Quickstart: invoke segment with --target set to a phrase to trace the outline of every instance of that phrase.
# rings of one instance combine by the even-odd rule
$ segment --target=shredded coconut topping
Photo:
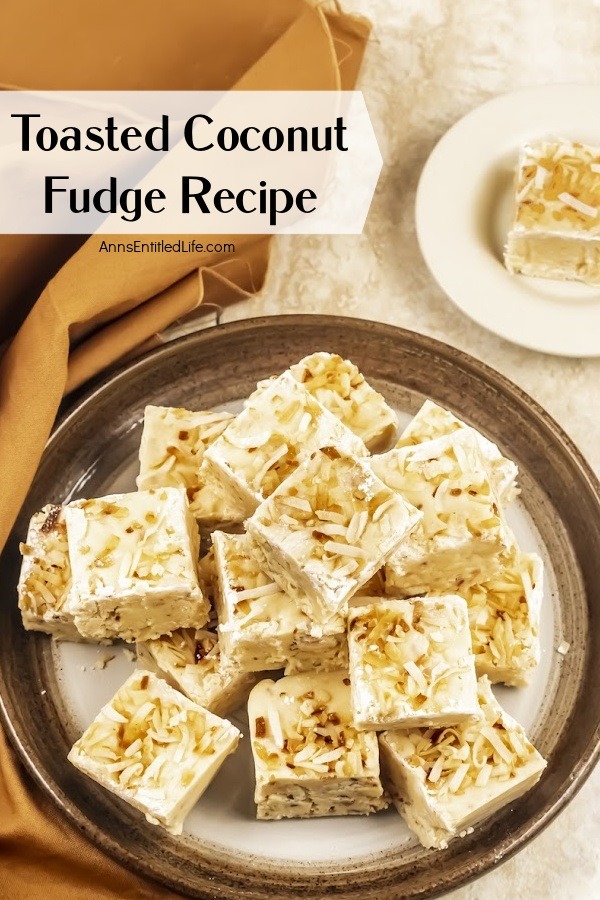
[[[203,461],[206,449],[219,437],[234,418],[232,414],[222,411],[193,412],[180,408],[147,406],[145,411],[144,426],[140,448],[140,473],[136,483],[140,490],[155,487],[185,487],[192,513],[201,521],[242,521],[244,512],[229,495],[224,496],[212,474]]]
[[[298,690],[285,678],[276,683],[270,682],[268,707],[264,725],[255,731],[254,722],[250,723],[254,751],[268,771],[280,770],[285,767],[296,777],[328,776],[333,777],[359,777],[364,774],[373,774],[373,735],[358,731],[352,723],[349,680],[346,672],[337,672],[324,676],[311,676],[301,681],[302,689]]]
[[[373,557],[379,557],[382,539],[401,530],[406,531],[412,511],[398,495],[383,484],[364,462],[341,454],[332,447],[317,452],[304,465],[301,473],[278,491],[256,514],[259,523],[273,528],[294,556],[314,571],[318,570],[341,577],[351,574],[358,575]]]
[[[518,174],[516,222],[526,227],[554,231],[599,231],[598,210],[600,206],[600,151],[596,148],[566,141],[540,141],[524,148]]]
[[[268,382],[247,401],[244,411],[225,431],[208,453],[208,457],[218,467],[223,468],[235,478],[243,481],[258,499],[268,497],[298,466],[312,452],[326,443],[341,443],[359,455],[365,455],[366,449],[360,440],[318,402],[290,373],[286,373]]]
[[[194,412],[181,408],[148,406],[145,411],[144,426],[140,451],[140,475],[137,486],[141,489],[167,486],[193,488],[197,485],[198,474],[205,450],[223,431],[235,416],[225,411],[212,411]]]
[[[467,431],[475,438],[491,475],[491,479],[501,501],[508,504],[519,492],[515,482],[518,472],[517,467],[512,461],[505,458],[495,444],[449,411],[430,400],[426,400],[422,407],[403,432],[395,447],[399,448],[407,447],[452,434],[458,431]]]
[[[537,664],[539,656],[539,608],[542,570],[541,563],[534,555],[521,553],[517,551],[509,559],[497,575],[481,584],[458,588],[457,592],[467,600],[473,648],[477,666],[494,680],[523,684]],[[494,669],[501,675],[498,679],[494,678]]]
[[[465,602],[455,597],[445,597],[440,599],[380,602],[351,611],[349,622],[352,674],[359,695],[369,695],[368,706],[376,709],[375,719],[392,721],[409,713],[436,713],[455,701],[456,692],[462,693],[457,675],[463,678],[472,670]]]
[[[134,584],[152,585],[182,579],[188,581],[196,575],[196,567],[191,555],[195,537],[190,543],[189,526],[179,506],[179,492],[171,488],[151,489],[147,491],[118,495],[118,499],[106,498],[78,501],[72,505],[74,511],[81,510],[85,518],[85,532],[75,549],[84,560],[89,573],[90,591],[94,591],[108,587],[128,589]],[[176,500],[179,509],[173,508]]]
[[[391,451],[387,454],[373,459],[373,469],[386,483],[399,492],[411,503],[423,512],[422,529],[427,539],[459,529],[462,533],[480,537],[485,531],[496,530],[501,527],[500,513],[476,444],[468,434],[460,434],[449,439],[443,438],[414,447]]]
[[[454,588],[464,582],[470,583],[497,570],[499,556],[510,548],[513,539],[503,520],[500,508],[475,436],[470,430],[462,429],[454,433],[416,445],[393,450],[372,460],[373,471],[386,483],[422,512],[423,519],[407,540],[403,542],[388,562],[387,578],[392,586],[408,593],[423,594],[429,590],[438,592]]]
[[[308,623],[308,618],[263,569],[252,540],[248,535],[229,535],[218,533],[217,541],[221,563],[219,573],[223,589],[232,599],[224,616],[231,616],[238,627],[243,627],[253,623],[270,622],[276,613],[281,613],[282,604],[290,614],[285,617],[293,619],[298,623]]]
[[[47,506],[33,517],[29,528],[28,541],[19,545],[24,562],[19,587],[19,603],[22,610],[38,617],[42,617],[60,612],[70,591],[71,583],[71,575],[66,528],[62,508],[57,506]]]
[[[416,769],[429,794],[441,798],[462,795],[474,787],[484,787],[493,782],[504,783],[518,776],[521,769],[536,757],[536,751],[527,738],[521,726],[508,727],[501,709],[493,698],[487,679],[483,678],[479,683],[479,701],[485,718],[483,723],[460,725],[442,728],[423,728],[395,733],[395,745],[408,764]]]
[[[318,352],[307,357],[289,369],[293,375],[320,403],[337,417],[369,446],[374,442],[384,440],[391,435],[397,424],[396,415],[387,404],[382,395],[373,390],[353,363],[333,354]]]
[[[106,776],[117,786],[139,794],[151,791],[155,797],[165,798],[183,793],[189,784],[194,780],[199,759],[213,755],[228,732],[228,722],[221,727],[207,721],[206,714],[198,707],[192,708],[187,701],[180,703],[175,692],[165,688],[159,680],[148,672],[136,672],[117,693],[74,747],[101,767]]]

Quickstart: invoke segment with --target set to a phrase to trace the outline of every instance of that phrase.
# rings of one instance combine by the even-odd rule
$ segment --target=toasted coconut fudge
[[[218,585],[216,596],[220,641],[225,653],[247,671],[275,670],[285,668],[287,674],[307,669],[320,670],[347,668],[348,663],[345,619],[339,617],[324,625],[315,624],[290,596],[285,593],[261,567],[255,543],[249,535],[229,535],[216,531],[213,536]]]
[[[374,575],[384,562],[407,537],[421,515],[396,492],[387,487],[373,472],[368,462],[341,453],[334,447],[318,451],[300,467],[262,504],[247,524],[248,531],[262,549],[268,572],[286,593],[295,598],[302,609],[317,622],[325,622],[337,615],[345,615],[349,598]]]
[[[401,815],[425,847],[445,849],[449,841],[517,799],[537,783],[547,763],[529,741],[523,728],[503,710],[495,700],[487,678],[483,676],[479,681],[479,699],[484,719],[473,724],[466,724],[445,728],[433,728],[386,732],[379,736],[385,785]]]
[[[262,674],[243,670],[240,665],[222,654],[215,625],[201,629],[181,629],[170,635],[137,644],[138,665],[154,672],[193,701],[216,715],[225,716],[245,703],[251,689]]]
[[[502,517],[498,501],[475,436],[467,430],[460,430],[452,434],[414,446],[394,450],[372,459],[374,473],[423,513],[422,522],[386,563],[386,588],[390,594],[407,595],[454,592],[463,584],[471,584],[491,576],[499,569],[501,555],[506,554],[515,541]]]
[[[348,628],[353,711],[355,725],[362,729],[393,729],[429,725],[444,726],[472,720],[480,715],[466,601],[457,596],[448,595],[438,598],[384,601],[378,600],[350,610]]]
[[[373,389],[353,363],[337,355],[324,352],[317,352],[306,357],[290,368],[291,374],[326,408],[335,415],[363,441],[369,450],[384,449],[394,436],[398,424],[396,415],[386,402],[383,396]]]
[[[75,626],[73,617],[65,608],[71,587],[71,568],[69,559],[67,535],[62,506],[48,505],[32,517],[29,527],[26,542],[19,545],[23,559],[18,586],[18,600],[24,627],[28,630],[40,631],[50,634],[58,640],[83,641],[82,637]]]
[[[543,594],[543,562],[536,554],[528,554],[515,550],[504,562],[498,573],[485,582],[468,587],[459,588],[459,592],[467,602],[476,669],[479,675],[487,675],[492,683],[499,682],[514,686],[523,686],[528,683],[540,660],[540,644],[539,635],[540,613]]]
[[[197,575],[198,533],[183,490],[174,488],[160,488],[126,494],[116,494],[102,498],[76,502],[64,508],[73,580],[68,610],[74,617],[76,626],[84,636],[97,639],[118,638],[129,641],[154,639],[182,627],[201,627],[208,621],[209,605],[200,588]]]
[[[205,450],[219,437],[234,418],[232,414],[222,411],[208,411],[194,412],[181,408],[158,407],[149,405],[145,409],[143,429],[139,453],[140,471],[137,481],[138,490],[160,487],[183,487],[186,491],[192,513],[201,527],[206,528],[224,527],[231,524],[241,523],[245,516],[244,507],[213,478],[203,462]]]
[[[326,408],[362,440],[370,451],[386,449],[394,435],[398,425],[396,413],[389,407],[383,396],[372,388],[354,364],[338,355],[325,352],[317,352],[306,357],[290,368],[289,372]],[[257,395],[267,388],[278,375],[258,383],[256,390],[245,404],[252,403]]]
[[[247,402],[245,409],[228,427],[221,436],[206,452],[205,457],[216,479],[220,479],[226,490],[232,490],[250,515],[297,467],[317,449],[330,445],[357,456],[365,456],[368,452],[363,442],[314,398],[289,372],[285,372]]]
[[[536,141],[524,146],[520,152],[515,182],[514,219],[508,236],[505,254],[505,265],[510,272],[555,279],[573,279],[592,284],[600,284],[600,148],[566,140],[553,139]]]
[[[344,671],[284,677],[277,682],[265,679],[252,690],[248,704],[249,726],[256,776],[255,799],[258,819],[299,818],[373,813],[386,807],[380,780],[377,738],[371,733],[357,731],[352,722],[349,677]]]
[[[173,834],[181,834],[184,820],[214,777],[227,756],[235,750],[241,734],[231,723],[214,715],[191,701],[150,672],[136,671],[102,710],[70,751],[68,758],[73,765],[104,787],[145,814],[149,823],[161,825]]]
[[[475,436],[482,456],[487,466],[491,481],[501,503],[506,506],[518,493],[516,482],[518,471],[516,464],[503,456],[497,446],[475,429],[465,423],[449,411],[427,399],[422,407],[405,429],[396,445],[397,448],[415,445],[462,430],[467,430]]]

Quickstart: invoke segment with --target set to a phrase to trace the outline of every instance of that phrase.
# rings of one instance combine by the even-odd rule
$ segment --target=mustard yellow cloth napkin
[[[0,341],[14,335],[0,362],[0,550],[29,488],[64,393],[119,359],[206,299],[223,305],[253,293],[261,287],[268,264],[269,238],[260,236],[226,236],[237,245],[234,256],[133,254],[114,257],[98,253],[99,239],[34,235],[0,237]],[[0,86],[39,89],[144,89],[179,90],[352,89],[370,29],[367,21],[344,15],[336,6],[329,12],[300,0],[223,0],[217,4],[192,0],[103,0],[101,7],[76,0],[3,0],[3,26],[0,30]],[[175,896],[114,863],[81,836],[32,783],[0,731],[0,898],[36,900],[150,900]],[[16,602],[16,597],[4,595],[1,602]]]

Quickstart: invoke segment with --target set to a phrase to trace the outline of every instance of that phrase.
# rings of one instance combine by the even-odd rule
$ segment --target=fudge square
[[[513,686],[526,686],[540,660],[540,644],[539,633],[541,605],[543,596],[543,563],[538,555],[524,553],[515,549],[496,574],[484,582],[457,589],[467,602],[477,675],[487,675],[492,683],[501,682]]]
[[[463,584],[474,583],[492,575],[500,566],[500,555],[508,552],[514,540],[501,515],[498,501],[476,439],[468,430],[459,431],[419,445],[392,450],[380,456],[373,457],[371,463],[375,474],[423,513],[423,519],[409,538],[386,563],[386,588],[389,594],[411,595],[454,592]]]
[[[161,825],[173,834],[180,834],[184,820],[216,774],[227,756],[235,750],[241,734],[231,723],[214,715],[188,699],[150,672],[135,671],[96,718],[69,752],[68,759],[75,767],[123,800],[143,812],[150,823]]]
[[[600,148],[560,139],[534,141],[524,146],[520,152],[515,182],[515,197],[514,216],[505,251],[505,265],[509,272],[556,279],[573,279],[592,284],[600,284],[600,223],[598,215],[600,204]]]
[[[255,799],[258,819],[300,818],[373,813],[387,806],[380,779],[378,746],[376,734],[357,731],[352,722],[348,673],[336,672],[287,676],[276,682],[269,680],[261,681],[252,691],[248,702],[249,728],[256,775]]]
[[[25,629],[48,633],[58,640],[82,641],[71,614],[65,610],[71,587],[71,570],[63,508],[57,505],[47,505],[32,517],[25,543],[20,543],[20,551],[23,558],[18,586],[18,601]]]
[[[396,413],[388,406],[383,396],[373,389],[353,363],[337,355],[326,352],[316,352],[304,358],[298,363],[291,366],[289,371],[296,380],[326,408],[362,440],[370,451],[384,449],[394,436],[398,425]],[[245,404],[252,403],[257,395],[268,387],[277,376],[259,382],[256,390]]]
[[[479,700],[484,717],[483,721],[446,728],[433,728],[386,732],[379,736],[384,783],[401,815],[425,847],[445,849],[450,840],[517,799],[538,782],[546,765],[545,761],[529,741],[522,727],[501,708],[493,696],[488,679],[483,675],[478,684]]]
[[[518,493],[516,482],[518,468],[515,463],[504,457],[497,446],[475,429],[462,421],[452,413],[428,399],[405,429],[396,445],[397,448],[414,445],[465,429],[475,436],[482,456],[490,473],[491,481],[501,503],[505,505],[515,498]]]
[[[447,595],[443,597],[412,600],[376,601],[351,610],[348,621],[351,689],[355,725],[361,729],[393,729],[417,726],[449,726],[480,717],[474,660],[469,629],[467,604],[462,597]]]
[[[184,490],[175,488],[162,488],[126,494],[115,494],[102,498],[75,502],[65,508],[73,584],[67,610],[73,614],[76,626],[84,636],[99,640],[118,638],[128,641],[153,639],[182,627],[201,627],[208,621],[209,605],[200,588],[197,575],[198,537],[196,524],[190,513]]]
[[[373,451],[385,447],[395,434],[398,424],[396,415],[386,402],[383,396],[372,388],[358,369],[352,362],[334,354],[323,352],[316,352],[306,357],[290,368],[292,375],[326,408],[342,421],[352,431],[361,438],[369,450]]]
[[[203,462],[205,450],[219,437],[234,418],[232,414],[222,411],[209,411],[193,412],[183,408],[160,407],[150,405],[145,408],[143,429],[139,452],[140,470],[136,483],[139,490],[160,487],[181,487],[185,488],[192,512],[200,527],[209,528],[241,523],[245,517],[242,505],[231,495],[223,491],[219,484],[212,479]]]
[[[245,703],[251,690],[263,673],[246,672],[239,664],[222,654],[215,621],[214,626],[201,629],[180,629],[169,635],[145,642],[138,642],[136,646],[137,662],[141,668],[153,671],[200,706],[219,716],[225,716]]]
[[[368,452],[363,442],[338,419],[321,405],[289,372],[284,372],[247,401],[246,407],[228,427],[218,440],[207,449],[205,458],[213,475],[222,482],[225,490],[232,490],[249,515],[312,453],[322,447],[332,445],[357,456],[365,456]]]
[[[373,576],[387,558],[406,538],[420,518],[420,513],[396,492],[387,487],[373,472],[367,461],[344,454],[335,448],[325,448],[318,451],[292,474],[257,510],[247,524],[248,531],[262,549],[269,574],[315,621],[324,622],[333,616],[346,613],[348,599]]]
[[[216,608],[218,613],[220,642],[225,653],[243,669],[250,671],[285,669],[287,675],[307,669],[318,670],[344,668],[348,667],[346,628],[345,620],[340,616],[323,625],[316,624],[264,571],[259,562],[256,545],[249,535],[230,535],[216,531],[213,536],[218,586],[216,593]]]

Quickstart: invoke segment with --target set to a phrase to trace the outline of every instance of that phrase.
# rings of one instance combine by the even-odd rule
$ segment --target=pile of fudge
[[[225,717],[247,703],[249,739],[254,760],[256,817],[270,819],[376,813],[392,803],[425,847],[441,847],[536,784],[546,764],[521,728],[497,703],[489,684],[526,685],[539,660],[539,622],[543,572],[538,556],[520,551],[503,512],[516,495],[517,468],[483,435],[428,399],[397,441],[397,415],[350,361],[320,351],[256,387],[239,414],[148,406],[145,411],[136,491],[46,507],[33,517],[23,551],[18,601],[25,627],[65,640],[135,644],[137,668],[68,753],[77,768],[174,834],[242,736]]]

